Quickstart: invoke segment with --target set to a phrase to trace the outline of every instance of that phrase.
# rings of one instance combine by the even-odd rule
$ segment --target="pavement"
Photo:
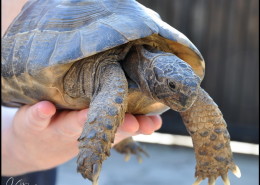
[[[142,143],[143,146],[149,154],[149,158],[144,157],[141,165],[134,156],[127,162],[124,161],[124,156],[112,150],[111,155],[108,159],[104,161],[103,166],[99,180],[99,185],[191,185],[195,180],[194,176],[195,168],[195,156],[192,148],[176,146]],[[229,172],[230,181],[232,185],[259,185],[259,156],[253,155],[238,154],[234,153],[234,159],[241,171],[242,175],[240,179],[239,179]],[[75,158],[58,167],[57,185],[92,185],[92,183],[86,179],[83,179],[80,174],[76,172],[76,160]],[[217,185],[224,185],[220,178],[218,178],[216,184]],[[203,181],[200,185],[207,185],[207,181]]]

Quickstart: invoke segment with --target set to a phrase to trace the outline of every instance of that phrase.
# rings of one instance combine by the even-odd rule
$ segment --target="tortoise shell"
[[[2,39],[2,104],[9,106],[20,106],[24,104],[32,104],[42,100],[49,100],[54,102],[59,108],[82,109],[85,105],[77,105],[64,97],[62,89],[63,77],[74,63],[80,60],[128,43],[138,43],[149,44],[156,42],[160,49],[164,51],[173,53],[190,65],[198,76],[203,80],[205,66],[203,58],[198,50],[187,37],[166,23],[162,21],[157,13],[133,0],[122,1],[114,0],[47,0],[43,1],[37,0],[33,0],[28,2],[10,26]]]

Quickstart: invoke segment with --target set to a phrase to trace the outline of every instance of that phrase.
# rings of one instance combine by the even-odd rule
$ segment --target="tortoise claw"
[[[236,177],[240,178],[241,176],[241,172],[238,166],[236,164],[235,167],[231,168],[231,170]]]
[[[227,174],[222,174],[221,177],[224,183],[224,185],[230,185],[230,182]]]
[[[92,181],[93,181],[92,185],[98,185],[98,179],[101,169],[101,164],[97,163],[99,164],[96,163],[94,164],[93,165],[93,169],[92,173],[93,177],[92,175]]]
[[[126,161],[126,162],[130,160],[131,156],[131,155],[130,151],[129,153],[126,153],[125,156],[124,160]]]
[[[125,153],[125,158],[124,159],[126,162],[130,160],[131,156],[131,152],[130,152],[126,154]],[[142,163],[143,161],[143,160],[140,154],[138,153],[136,153],[136,158],[137,156],[138,163]]]
[[[241,177],[241,173],[239,167],[236,165],[232,166],[234,167],[230,167],[230,169],[234,174],[236,176],[239,178]],[[230,185],[230,181],[228,177],[228,174],[227,173],[223,173],[221,176],[221,177],[223,181],[224,185]],[[216,181],[216,178],[212,176],[211,176],[209,177],[208,178],[208,185],[215,185]],[[192,185],[199,185],[203,180],[204,179],[200,176],[198,176],[196,180]]]
[[[98,179],[101,169],[101,165],[100,163],[96,163],[92,165],[92,170],[88,168],[86,167],[88,166],[84,166],[85,168],[86,169],[82,169],[82,166],[78,167],[78,170],[76,171],[80,172],[83,177],[83,178],[87,178],[92,181],[92,185],[98,185]]]
[[[125,161],[127,161],[131,158],[131,154],[137,155],[136,156],[139,163],[142,163],[143,159],[142,161],[142,157],[141,154],[143,154],[147,156],[147,157],[149,156],[147,152],[141,148],[142,147],[136,144],[138,143],[133,143],[133,145],[129,145],[131,146],[126,150]]]
[[[77,172],[81,173],[82,177],[85,178],[90,179],[88,180],[92,181],[92,185],[98,185],[98,179],[101,171],[102,165],[102,155],[97,154],[93,152],[88,148],[80,148],[80,151],[78,157],[77,164],[78,164],[77,168]],[[94,160],[89,160],[91,158]]]
[[[203,180],[202,177],[199,176],[193,184],[194,185],[199,185],[202,181]]]
[[[209,177],[208,181],[208,185],[215,185],[216,179],[213,177]]]
[[[147,155],[145,156],[149,157],[148,153],[143,149],[142,148],[138,143],[132,140],[132,138],[128,138],[118,144],[114,146],[114,149],[116,149],[116,151],[120,153],[125,154],[125,161],[128,161],[130,159],[131,155],[132,154],[136,155],[138,162],[141,163],[142,161],[142,154]]]

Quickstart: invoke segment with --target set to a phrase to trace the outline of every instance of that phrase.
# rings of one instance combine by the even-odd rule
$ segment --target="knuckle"
[[[40,131],[44,129],[46,124],[48,124],[48,118],[47,120],[41,117],[40,117],[38,112],[37,107],[31,107],[27,109],[24,115],[25,117],[26,123],[25,121],[25,126],[29,129],[37,131]]]

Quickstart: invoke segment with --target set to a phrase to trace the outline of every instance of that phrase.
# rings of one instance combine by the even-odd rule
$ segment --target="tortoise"
[[[192,138],[197,162],[195,175],[197,178],[194,184],[197,185],[207,177],[210,185],[214,184],[217,177],[221,176],[225,185],[230,184],[227,175],[229,168],[236,176],[240,177],[240,171],[233,161],[230,145],[230,138],[225,121],[220,110],[209,95],[199,86],[204,77],[205,69],[204,59],[199,51],[187,37],[163,21],[157,13],[133,0],[44,0],[31,0],[26,3],[22,10],[9,27],[2,39],[2,106],[18,107],[27,104],[33,104],[39,101],[46,100],[53,102],[60,109],[80,110],[89,107],[86,124],[79,139],[78,172],[93,182],[93,185],[97,185],[103,161],[110,155],[110,151],[117,128],[122,122],[126,112],[134,114],[159,114],[169,109],[169,108],[179,112],[188,131]],[[117,151],[126,155],[133,154],[139,155],[146,152],[131,137],[114,146]]]

